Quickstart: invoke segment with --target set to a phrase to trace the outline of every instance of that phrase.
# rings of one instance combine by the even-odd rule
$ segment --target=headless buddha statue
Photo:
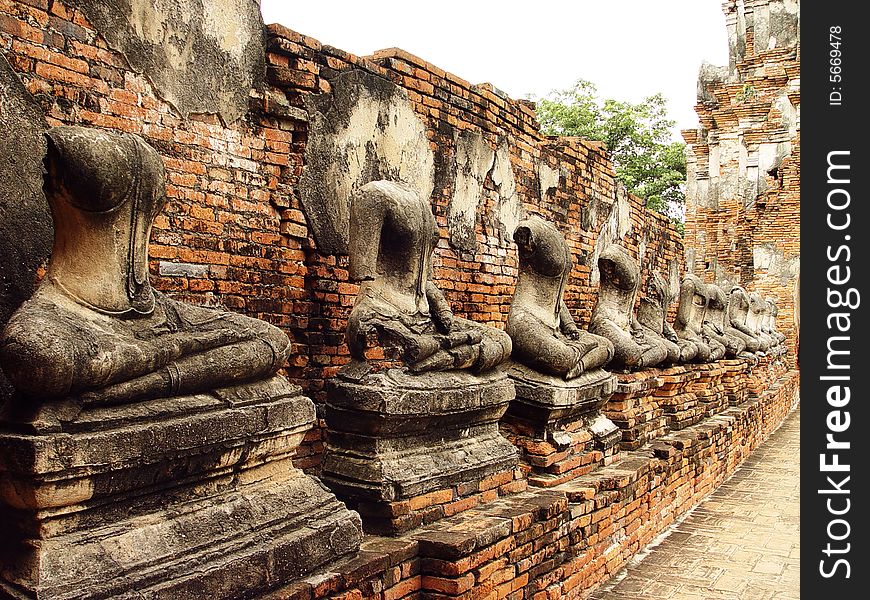
[[[724,329],[726,333],[739,337],[744,341],[746,346],[745,350],[752,353],[763,352],[762,345],[755,332],[747,321],[749,318],[749,296],[743,287],[735,286],[731,290],[729,296]]]
[[[613,244],[603,250],[598,260],[600,283],[597,303],[591,316],[590,331],[611,341],[616,351],[610,365],[618,369],[637,369],[656,365],[666,360],[668,352],[665,347],[647,335],[634,316],[634,304],[640,281],[638,265],[620,246]]]
[[[512,237],[518,246],[519,274],[506,326],[513,343],[513,358],[518,362],[540,372],[570,380],[589,370],[605,365],[613,357],[613,345],[606,339],[582,330],[577,327],[563,299],[563,295],[573,264],[570,251],[561,233],[550,223],[535,216],[519,223]]]
[[[777,309],[771,298],[767,298],[760,301],[763,308],[761,316],[759,319],[759,328],[762,334],[766,336],[770,341],[770,352],[776,356],[780,356],[785,353],[786,349],[783,343],[784,337],[782,334],[774,330],[773,325],[774,313]]]
[[[776,319],[778,315],[778,305],[777,305],[774,297],[768,297],[766,300],[768,306],[767,332],[780,343],[786,342],[786,335],[779,331],[776,327]]]
[[[703,324],[707,307],[707,293],[705,284],[695,275],[687,274],[681,284],[679,302],[674,328],[679,338],[693,342],[697,346],[698,351],[694,360],[698,362],[709,362],[721,359],[725,354],[725,346],[703,333]]]
[[[166,204],[163,162],[157,152],[137,136],[80,127],[57,127],[48,132],[44,191],[51,208],[55,229],[54,244],[46,275],[31,298],[12,315],[0,339],[0,356],[5,374],[21,395],[39,401],[77,395],[84,403],[111,404],[200,392],[263,378],[283,367],[289,352],[289,340],[283,332],[265,322],[221,310],[204,308],[177,302],[152,289],[148,278],[148,248],[152,222]]]
[[[741,357],[745,358],[749,356],[744,352],[746,348],[746,342],[738,336],[729,333],[725,326],[727,305],[727,298],[724,291],[717,284],[706,284],[707,296],[707,307],[702,328],[703,334],[723,345],[726,350],[726,356],[730,358]]]
[[[360,290],[348,321],[347,338],[351,356],[358,361],[370,362],[365,354],[375,333],[380,346],[397,348],[401,359],[411,372],[441,371],[463,369],[479,372],[487,371],[504,362],[511,354],[511,339],[503,331],[454,316],[443,294],[430,279],[433,252],[438,239],[438,228],[429,205],[409,185],[387,181],[374,181],[360,188],[352,198],[350,207],[349,264],[350,279],[360,282]]]
[[[655,340],[667,350],[667,357],[665,362],[670,364],[685,363],[691,361],[697,353],[697,347],[693,342],[679,338],[671,325],[667,321],[668,307],[673,299],[667,283],[658,273],[654,272],[648,279],[644,297],[641,298],[636,318],[647,336]]]
[[[758,292],[753,291],[748,294],[749,303],[746,324],[752,331],[759,341],[762,351],[769,352],[774,345],[774,339],[762,330],[762,324],[766,310],[766,304],[762,299]]]

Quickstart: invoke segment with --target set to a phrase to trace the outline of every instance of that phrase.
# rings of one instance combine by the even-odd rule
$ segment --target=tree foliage
[[[605,142],[611,154],[618,178],[631,193],[645,199],[648,207],[669,216],[682,215],[686,167],[683,143],[671,141],[671,129],[676,122],[668,118],[665,98],[660,93],[648,97],[638,104],[610,99],[601,99],[594,84],[580,79],[571,89],[554,92],[550,98],[537,100],[537,114],[543,130],[548,135],[576,136]]]

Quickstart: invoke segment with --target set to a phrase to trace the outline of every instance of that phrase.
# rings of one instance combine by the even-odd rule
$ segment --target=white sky
[[[704,61],[723,66],[728,63],[727,36],[720,0],[528,0],[524,1],[444,0],[437,2],[385,0],[350,1],[344,0],[293,2],[286,0],[260,0],[265,23],[277,22],[326,44],[363,56],[382,48],[399,47],[473,83],[489,82],[514,98],[541,97],[556,89],[567,89],[580,77],[596,84],[601,96],[636,102],[659,91],[669,100],[669,116],[678,122],[674,132],[698,126],[694,110],[698,69]]]

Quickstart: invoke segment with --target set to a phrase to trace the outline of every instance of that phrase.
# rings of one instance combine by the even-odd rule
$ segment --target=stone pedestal
[[[599,411],[616,388],[617,377],[601,369],[595,369],[568,381],[561,378],[545,375],[514,362],[509,373],[516,387],[516,399],[512,402],[502,423],[502,431],[522,452],[522,460],[529,470],[529,482],[533,485],[548,487],[563,483],[613,461],[617,453],[622,431]]]
[[[194,395],[115,406],[89,406],[69,401],[48,403],[30,412],[12,401],[7,405],[0,432],[0,598],[216,598],[256,597],[358,548],[361,538],[360,519],[315,479],[292,467],[293,452],[316,418],[313,403],[279,376],[266,381]]]
[[[511,491],[518,459],[517,450],[499,432],[498,423],[515,394],[514,385],[504,372],[496,370],[484,375],[475,375],[462,371],[436,372],[411,375],[399,369],[391,369],[384,372],[367,374],[356,381],[340,377],[329,382],[326,411],[327,443],[322,465],[322,479],[337,495],[362,514],[366,530],[378,533],[395,534],[471,507],[488,497],[480,495],[507,485],[503,491]]]

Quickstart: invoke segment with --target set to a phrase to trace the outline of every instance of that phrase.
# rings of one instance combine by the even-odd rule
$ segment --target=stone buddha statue
[[[664,362],[673,364],[690,362],[697,353],[697,347],[693,342],[679,338],[667,319],[668,307],[673,299],[667,283],[659,273],[655,272],[648,279],[644,295],[641,299],[637,313],[637,319],[647,337],[654,339],[666,349],[667,357]]]
[[[724,331],[742,339],[746,345],[746,352],[762,352],[762,345],[754,330],[747,322],[749,318],[749,296],[742,286],[733,286],[730,292],[727,306]]]
[[[766,304],[758,292],[754,291],[748,293],[748,311],[746,320],[746,324],[751,330],[759,341],[762,352],[768,352],[774,344],[774,340],[766,333],[762,329],[762,325],[766,308]]]
[[[148,275],[148,248],[152,222],[165,205],[164,170],[159,154],[139,137],[87,128],[63,126],[49,130],[43,188],[52,212],[55,230],[53,250],[45,277],[32,297],[12,315],[0,339],[0,358],[7,377],[22,396],[42,401],[77,395],[85,402],[111,404],[193,393],[261,378],[275,373],[286,361],[290,345],[286,334],[265,322],[233,313],[176,302],[151,288]]]
[[[597,303],[591,316],[590,331],[611,341],[616,352],[609,366],[618,369],[636,369],[658,365],[667,358],[668,353],[664,346],[648,335],[638,322],[634,315],[634,304],[640,281],[639,269],[635,261],[619,245],[611,244],[601,253],[598,262],[600,277],[600,285]]]
[[[360,290],[348,321],[347,338],[351,355],[356,361],[372,363],[367,354],[368,349],[375,346],[397,353],[400,360],[412,372],[467,370],[477,373],[487,371],[504,362],[511,354],[511,339],[503,331],[454,316],[443,294],[430,279],[432,257],[438,238],[438,229],[430,207],[415,190],[406,184],[388,181],[374,181],[360,188],[351,200],[349,247],[350,279],[360,282]]]
[[[506,326],[513,343],[513,358],[518,362],[537,371],[571,380],[585,372],[605,365],[613,356],[613,346],[608,339],[578,329],[562,297],[573,265],[570,251],[562,235],[554,225],[536,216],[520,221],[512,236],[518,245],[519,274]]]
[[[139,137],[80,127],[59,127],[47,131],[44,190],[54,218],[54,246],[46,274],[31,297],[13,314],[0,337],[1,365],[17,391],[0,409],[0,588],[20,598],[189,597],[208,589],[207,597],[223,600],[249,595],[253,586],[280,586],[358,549],[362,533],[359,515],[348,510],[319,481],[292,466],[297,447],[317,421],[315,404],[276,372],[284,365],[291,345],[284,332],[262,321],[230,312],[184,304],[153,290],[149,283],[148,248],[152,222],[166,203],[163,165],[159,154]],[[253,580],[238,573],[257,573]]]
[[[717,284],[706,284],[707,296],[707,307],[702,327],[702,333],[709,338],[717,341],[725,347],[727,357],[732,358],[745,355],[746,342],[741,338],[728,332],[725,325],[726,321],[727,299],[724,291]]]
[[[497,368],[509,359],[513,345],[506,332],[454,316],[444,296],[430,278],[438,228],[428,200],[406,183],[374,180],[358,189],[350,198],[349,277],[361,285],[348,319],[346,336],[352,360],[326,383],[327,400],[324,412],[329,434],[322,463],[321,478],[341,497],[350,499],[361,513],[384,516],[368,522],[375,532],[398,533],[422,523],[423,515],[398,511],[396,502],[407,506],[407,499],[459,485],[478,486],[480,479],[516,468],[519,458],[516,448],[499,432],[499,422],[517,393],[506,368]]]
[[[784,354],[786,350],[783,344],[785,337],[781,333],[774,330],[773,327],[774,311],[778,311],[771,297],[763,299],[759,301],[762,308],[758,321],[760,335],[766,336],[770,343],[769,352],[776,356]]]
[[[703,324],[707,307],[707,292],[705,284],[695,275],[688,274],[684,277],[680,290],[679,303],[674,328],[679,338],[693,342],[697,346],[698,351],[694,360],[698,362],[709,362],[721,359],[725,354],[725,346],[703,333]]]
[[[778,306],[774,297],[767,297],[766,301],[768,305],[768,312],[767,329],[768,333],[781,343],[785,342],[786,338],[786,335],[776,329],[776,319],[778,315]]]

